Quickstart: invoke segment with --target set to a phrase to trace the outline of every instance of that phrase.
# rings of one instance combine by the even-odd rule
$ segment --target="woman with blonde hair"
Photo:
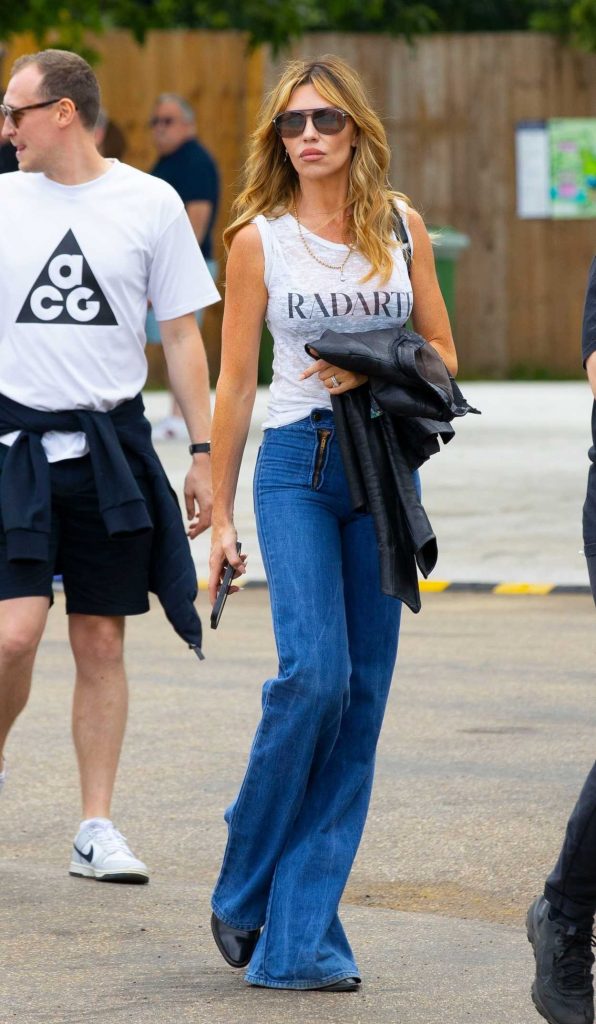
[[[255,986],[356,992],[361,979],[337,911],[364,828],[371,792],[376,747],[396,658],[401,603],[381,592],[374,527],[370,515],[353,511],[334,428],[331,399],[365,383],[365,377],[308,357],[303,346],[315,343],[326,328],[347,332],[402,325],[413,311],[414,327],[437,349],[451,372],[456,370],[455,351],[445,308],[437,282],[430,240],[420,216],[388,185],[389,151],[383,126],[368,102],[359,76],[338,57],[326,56],[312,62],[291,62],[266,102],[252,140],[244,189],[235,204],[236,218],[224,234],[229,251],[221,365],[212,435],[214,501],[210,596],[214,602],[227,559],[241,575],[245,570],[233,519],[234,496],[256,390],[259,343],[265,318],[274,340],[274,373],[254,483],[257,528],[268,580],[279,662],[278,675],[264,683],[262,714],[239,795],[225,814],[230,834],[212,902],[212,930],[220,952],[232,967],[248,966],[246,980]],[[396,205],[407,227],[412,254],[410,271],[394,232]]]

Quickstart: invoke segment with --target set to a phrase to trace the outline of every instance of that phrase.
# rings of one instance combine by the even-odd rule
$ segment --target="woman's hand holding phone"
[[[233,581],[246,572],[245,566],[247,555],[241,553],[241,545],[237,539],[236,531],[233,526],[225,531],[221,531],[220,536],[213,539],[210,560],[209,597],[212,605],[211,627],[216,629],[228,594],[236,592],[239,588],[232,585]]]

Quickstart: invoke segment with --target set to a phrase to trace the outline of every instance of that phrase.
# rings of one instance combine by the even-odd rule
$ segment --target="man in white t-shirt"
[[[52,601],[52,574],[63,573],[70,641],[76,665],[72,726],[81,779],[83,815],[71,858],[70,874],[104,880],[146,882],[149,875],[110,820],[110,805],[126,721],[127,687],[123,658],[124,616],[145,612],[153,557],[165,533],[151,530],[160,511],[152,487],[164,472],[143,439],[149,429],[138,397],[146,378],[144,319],[149,299],[158,319],[171,383],[189,432],[191,463],[183,489],[191,539],[210,525],[211,495],[208,439],[210,420],[207,362],[194,311],[219,300],[180,198],[165,182],[98,155],[93,132],[100,101],[98,83],[89,65],[75,54],[50,49],[16,61],[4,98],[2,136],[15,147],[20,171],[0,177],[3,228],[0,241],[0,465],[12,488],[0,487],[3,528],[0,532],[0,788],[5,779],[4,746],[9,730],[28,700],[34,659]],[[12,494],[28,458],[42,485],[39,494]],[[48,429],[38,424],[66,410],[75,410],[74,429]],[[165,517],[183,536],[176,557],[183,560],[189,553],[178,508]],[[18,522],[21,500],[26,506],[31,530],[9,528]],[[124,420],[127,443],[120,444]]]

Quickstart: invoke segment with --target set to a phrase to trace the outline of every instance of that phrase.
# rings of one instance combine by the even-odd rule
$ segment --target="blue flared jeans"
[[[263,684],[262,717],[254,739],[244,780],[235,802],[227,809],[228,844],[211,904],[216,915],[233,928],[262,931],[245,977],[250,983],[266,987],[308,989],[358,974],[358,968],[338,915],[338,906],[362,836],[371,794],[376,748],[396,659],[401,603],[381,593],[377,548],[371,516],[353,511],[330,411],[315,409],[307,419],[265,432],[255,471],[254,494],[259,539],[268,580],[279,663],[278,675]]]

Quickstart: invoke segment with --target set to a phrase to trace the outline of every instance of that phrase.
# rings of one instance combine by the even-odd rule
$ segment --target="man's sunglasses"
[[[172,124],[176,123],[177,119],[173,116],[153,116],[149,121],[149,127],[154,128],[160,126],[170,127]]]
[[[321,134],[328,135],[339,134],[345,126],[348,115],[345,111],[332,107],[322,107],[304,110],[287,110],[277,115],[273,120],[275,130],[281,138],[296,138],[303,133],[307,123],[307,119],[310,115],[315,130]]]
[[[0,112],[4,118],[11,121],[15,128],[17,129],[25,113],[29,110],[44,108],[61,101],[57,98],[17,108],[11,107],[4,104],[0,104]]]

